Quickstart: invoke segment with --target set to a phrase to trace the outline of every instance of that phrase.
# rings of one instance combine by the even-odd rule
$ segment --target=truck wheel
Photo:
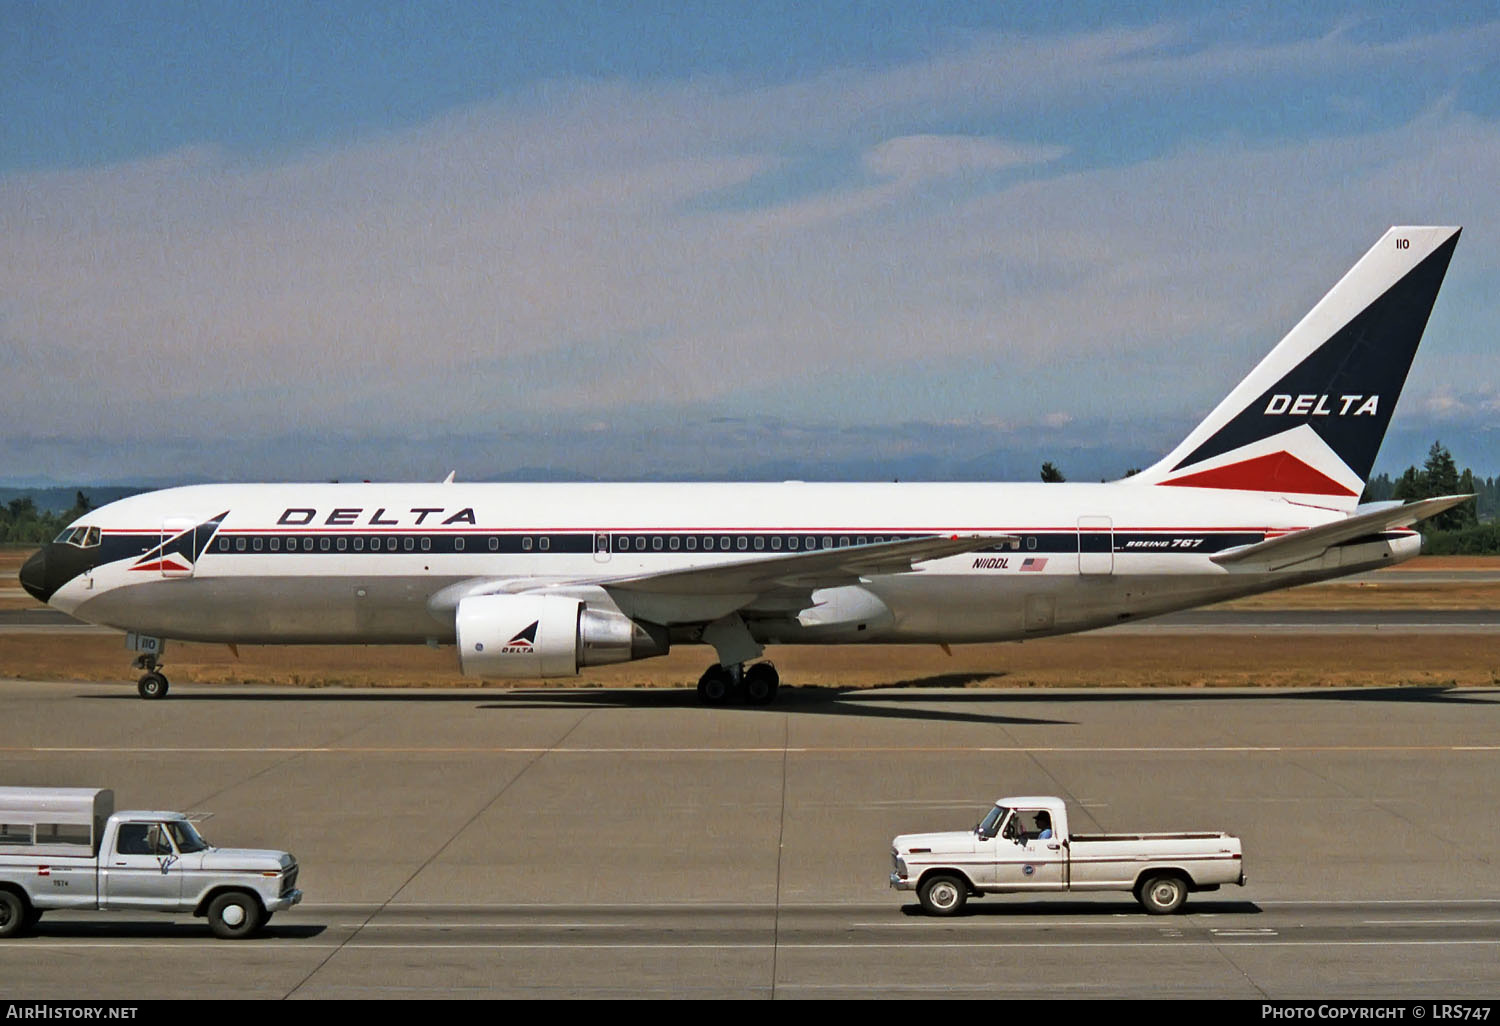
[[[936,874],[923,881],[918,890],[918,896],[923,909],[930,914],[940,916],[950,916],[959,913],[964,907],[967,897],[968,887],[966,882],[958,876],[949,874]]]
[[[231,891],[217,896],[210,904],[207,913],[210,927],[215,936],[224,939],[242,939],[253,935],[264,923],[264,913],[258,900],[251,894],[239,891]]]
[[[1138,889],[1137,897],[1148,913],[1155,915],[1164,915],[1173,913],[1181,907],[1187,896],[1187,884],[1180,876],[1164,874],[1146,878]]]
[[[7,938],[20,935],[26,928],[28,924],[29,903],[21,895],[9,890],[0,890],[0,938]]]

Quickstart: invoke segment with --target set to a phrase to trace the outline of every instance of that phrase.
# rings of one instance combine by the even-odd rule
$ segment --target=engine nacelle
[[[592,608],[579,598],[552,594],[525,594],[517,595],[479,595],[462,599],[457,606],[455,621],[462,672],[468,676],[508,678],[538,678],[576,675],[581,667],[623,662],[667,653],[669,645],[666,629],[633,621],[617,610]]]

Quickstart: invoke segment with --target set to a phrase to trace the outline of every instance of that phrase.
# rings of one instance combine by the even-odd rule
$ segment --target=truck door
[[[157,822],[125,822],[119,824],[112,851],[100,853],[101,907],[107,909],[146,907],[157,909],[174,909],[181,905],[184,875],[181,859],[164,824]]]
[[[1037,814],[1044,810],[1014,809],[996,848],[995,885],[1006,890],[1063,890],[1065,885],[1066,853],[1059,838],[1038,838]]]

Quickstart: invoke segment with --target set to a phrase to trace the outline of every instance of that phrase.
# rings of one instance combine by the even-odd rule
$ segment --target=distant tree
[[[1439,554],[1494,554],[1500,551],[1500,525],[1493,520],[1500,509],[1500,477],[1479,478],[1469,468],[1459,472],[1450,452],[1439,442],[1434,442],[1422,467],[1409,466],[1394,483],[1385,473],[1372,478],[1361,501],[1379,501],[1390,498],[1407,501],[1443,495],[1474,494],[1478,500],[1460,505],[1418,525],[1424,537],[1424,552]]]
[[[1422,469],[1410,465],[1393,486],[1391,497],[1404,501],[1459,494],[1471,494],[1480,490],[1471,470],[1466,469],[1461,475],[1451,454],[1439,441],[1435,441],[1430,449]],[[1477,524],[1478,518],[1475,503],[1467,502],[1425,521],[1421,528],[1425,536],[1447,532],[1462,531]]]
[[[1430,449],[1423,468],[1423,475],[1428,496],[1448,495],[1457,494],[1458,488],[1459,474],[1451,453],[1436,440]]]
[[[38,509],[34,497],[24,496],[14,499],[0,507],[0,541],[15,544],[40,544],[55,538],[64,526],[81,516],[93,507],[84,492],[78,491],[75,495],[74,508],[60,514]]]
[[[1424,497],[1464,494],[1472,490],[1472,472],[1466,471],[1462,477],[1467,479],[1470,488],[1464,488],[1461,483],[1462,479],[1451,454],[1439,441],[1434,441],[1420,475],[1423,485]],[[1478,522],[1473,504],[1466,502],[1431,519],[1430,523],[1433,531],[1441,532],[1462,530]]]
[[[1392,493],[1392,498],[1405,501],[1428,497],[1425,477],[1419,472],[1415,466],[1409,466],[1395,484]]]
[[[62,524],[67,524],[81,517],[93,509],[92,504],[85,493],[80,490],[75,492],[75,500],[72,508],[63,512],[59,518]]]
[[[1386,501],[1392,499],[1395,486],[1388,474],[1382,473],[1370,479],[1360,499],[1361,503]]]
[[[1045,483],[1063,483],[1066,479],[1062,473],[1054,464],[1050,462],[1044,462],[1041,468],[1041,480]]]

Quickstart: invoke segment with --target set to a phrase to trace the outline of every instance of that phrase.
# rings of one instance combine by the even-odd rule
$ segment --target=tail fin
[[[1392,415],[1461,231],[1458,227],[1393,227],[1174,451],[1159,463],[1129,479],[1132,483],[1240,490],[1285,495],[1294,500],[1349,511],[1357,504]]]

